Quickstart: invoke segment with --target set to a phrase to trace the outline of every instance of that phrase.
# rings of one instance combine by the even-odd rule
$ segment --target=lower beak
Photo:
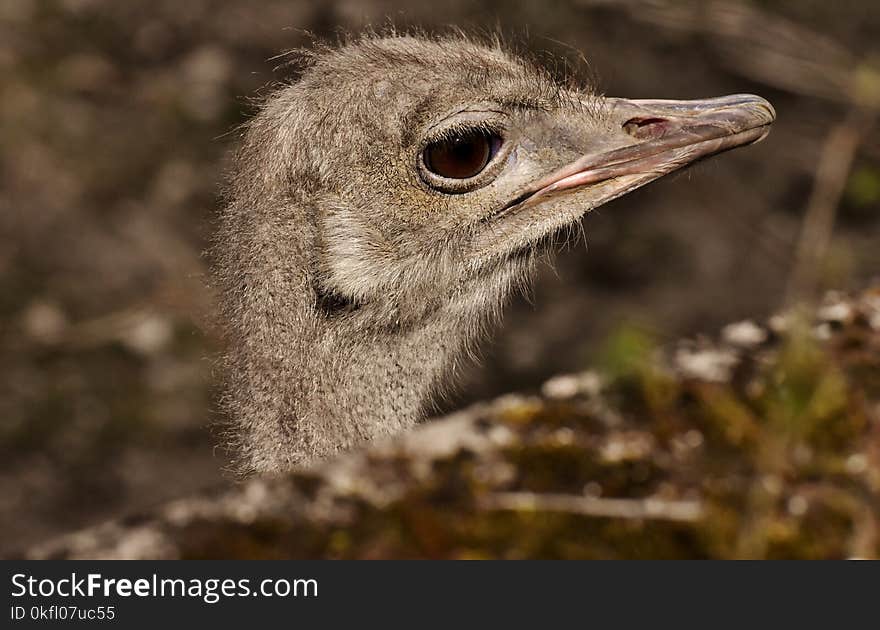
[[[587,154],[534,183],[515,201],[515,205],[530,205],[554,193],[599,183],[625,176],[647,176],[640,185],[709,156],[763,140],[776,116],[775,111],[768,101],[758,96],[745,94],[691,101],[607,99],[612,118],[620,125],[620,130],[636,142],[612,150]],[[621,185],[620,195],[631,189],[628,183]]]

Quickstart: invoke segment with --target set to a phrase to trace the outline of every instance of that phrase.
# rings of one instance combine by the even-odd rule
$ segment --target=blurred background
[[[880,108],[880,3],[870,0],[830,3],[817,0],[704,1],[618,0],[412,3],[392,0],[284,1],[206,0],[3,0],[0,4],[0,555],[55,534],[221,482],[227,459],[210,427],[216,422],[213,354],[218,350],[203,254],[216,212],[223,162],[237,135],[232,130],[253,113],[252,96],[269,83],[294,76],[274,58],[285,50],[373,25],[494,30],[547,58],[587,59],[602,92],[627,97],[692,98],[753,91],[773,101],[780,117],[767,141],[672,176],[593,212],[584,219],[586,238],[559,255],[555,269],[543,268],[530,300],[516,300],[481,365],[473,369],[445,410],[511,390],[536,388],[553,373],[578,370],[602,360],[622,331],[640,329],[661,342],[683,335],[711,334],[726,321],[763,316],[796,299],[811,299],[827,288],[856,289],[880,274],[880,131],[874,123]]]

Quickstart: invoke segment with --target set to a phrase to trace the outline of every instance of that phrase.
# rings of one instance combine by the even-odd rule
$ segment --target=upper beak
[[[708,99],[687,101],[606,99],[614,126],[627,137],[625,146],[603,151],[590,152],[533,183],[511,203],[508,207],[531,205],[555,193],[605,182],[602,203],[668,173],[711,155],[763,140],[776,116],[775,111],[768,101],[755,95],[741,94]],[[619,189],[609,181],[624,176],[636,176],[621,180]]]

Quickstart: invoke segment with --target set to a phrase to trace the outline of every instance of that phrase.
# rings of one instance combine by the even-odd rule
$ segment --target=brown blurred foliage
[[[580,50],[600,77],[602,91],[623,96],[685,98],[753,91],[772,100],[780,115],[770,139],[615,202],[585,218],[586,240],[560,255],[556,271],[544,270],[530,302],[516,302],[485,359],[446,406],[537,384],[556,372],[583,368],[622,321],[634,321],[661,339],[713,329],[726,321],[769,313],[788,295],[809,297],[824,287],[858,287],[880,271],[880,134],[874,122],[880,96],[880,5],[872,0],[833,3],[805,0],[723,2],[592,0],[519,3],[455,1],[438,5],[387,0],[354,1],[131,0],[12,0],[0,4],[0,509],[0,552],[122,511],[158,502],[218,481],[226,459],[208,430],[213,421],[211,302],[203,253],[217,206],[223,159],[259,90],[296,72],[272,57],[343,29],[386,24],[495,29],[547,58],[566,56],[576,69]]]

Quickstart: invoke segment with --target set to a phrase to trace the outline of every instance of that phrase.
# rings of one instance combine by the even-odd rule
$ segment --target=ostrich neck
[[[533,267],[530,257],[509,264],[501,264],[459,286],[432,310],[428,308],[422,316],[398,325],[361,328],[330,319],[319,323],[311,347],[302,348],[307,361],[301,372],[316,375],[317,379],[304,394],[307,403],[299,413],[300,427],[323,422],[323,435],[345,449],[363,441],[397,433],[412,426],[424,417],[434,399],[448,390],[454,381],[458,366],[499,318],[502,304],[512,288],[527,280]],[[310,416],[311,420],[302,421],[304,415]]]
[[[349,312],[329,313],[318,310],[305,282],[298,292],[283,273],[271,276],[272,282],[257,285],[259,300],[251,300],[244,316],[236,320],[243,333],[237,354],[230,360],[232,397],[226,404],[239,420],[240,444],[248,470],[267,472],[282,470],[355,447],[361,443],[405,430],[424,418],[434,398],[452,385],[458,363],[471,352],[491,323],[496,321],[506,294],[527,275],[528,264],[516,263],[489,270],[470,280],[453,285],[440,297],[415,299],[415,295],[431,295],[420,291],[398,304],[371,303]],[[394,312],[406,313],[405,317],[390,316]]]
[[[469,341],[467,332],[459,322],[436,316],[420,326],[404,331],[390,331],[366,336],[357,332],[330,329],[322,336],[312,360],[322,362],[326,368],[318,372],[323,375],[318,391],[321,395],[314,398],[312,407],[328,418],[333,418],[334,429],[341,432],[342,443],[349,444],[395,433],[412,425],[424,416],[428,404],[448,378],[462,350]]]

